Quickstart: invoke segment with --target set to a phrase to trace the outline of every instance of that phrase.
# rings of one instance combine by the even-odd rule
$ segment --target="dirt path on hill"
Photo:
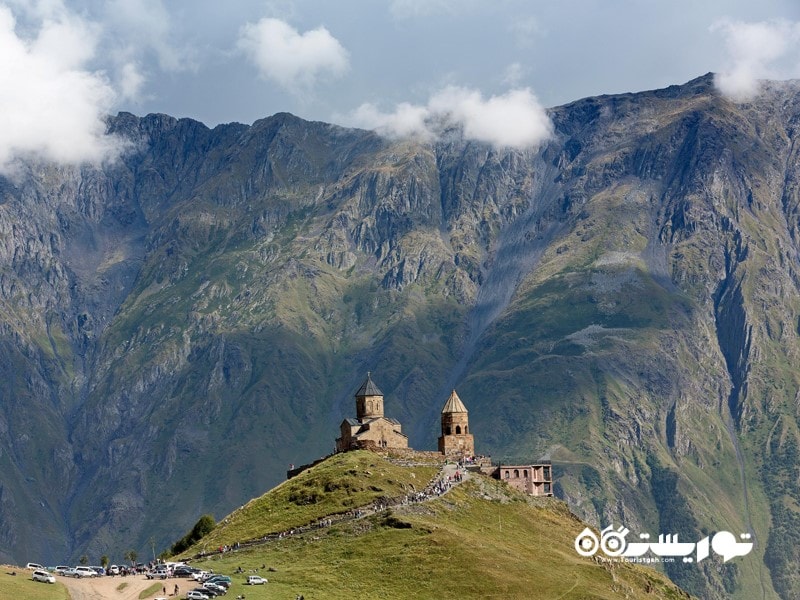
[[[57,577],[58,581],[66,586],[72,600],[138,600],[140,593],[153,585],[154,581],[147,579],[143,576],[130,576],[126,577],[106,577],[77,579],[65,577]],[[165,582],[168,592],[174,591],[175,580]],[[160,588],[158,592],[146,598],[165,597]],[[179,585],[183,584],[184,592],[189,589],[185,580],[180,580]],[[117,589],[123,584],[128,584],[121,590]]]

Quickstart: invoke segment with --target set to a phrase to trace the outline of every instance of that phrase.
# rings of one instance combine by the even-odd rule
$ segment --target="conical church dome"
[[[457,394],[455,390],[453,390],[441,412],[443,413],[468,413],[468,411],[463,403]]]
[[[371,379],[370,373],[368,372],[367,378],[355,394],[356,397],[367,396],[383,396],[383,393]]]

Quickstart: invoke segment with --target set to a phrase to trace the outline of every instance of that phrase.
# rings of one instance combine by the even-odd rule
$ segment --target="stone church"
[[[534,496],[553,496],[551,463],[547,461],[522,465],[494,464],[485,457],[475,457],[474,435],[470,433],[468,411],[454,389],[441,410],[441,435],[438,439],[438,451],[450,460],[470,459],[468,470],[475,470],[502,481],[524,493]],[[366,379],[355,394],[356,404],[356,418],[345,419],[340,426],[341,436],[336,439],[336,453],[359,449],[408,449],[408,438],[403,432],[399,421],[384,416],[384,394],[372,380],[369,372]],[[291,478],[316,463],[289,470],[287,477]]]
[[[340,425],[341,436],[336,439],[336,451],[340,452],[357,449],[368,448],[408,448],[408,437],[402,433],[402,427],[399,421],[384,416],[384,400],[383,393],[375,384],[368,373],[367,378],[355,394],[356,402],[356,419],[346,418]]]
[[[402,431],[402,427],[399,421],[384,416],[384,398],[383,393],[372,380],[369,372],[366,379],[355,394],[356,404],[356,418],[345,419],[340,426],[340,437],[336,439],[336,452],[365,448],[404,449],[408,448],[408,438]],[[468,411],[454,389],[441,410],[441,435],[438,440],[438,448],[440,453],[453,458],[474,455],[474,437],[469,431]]]

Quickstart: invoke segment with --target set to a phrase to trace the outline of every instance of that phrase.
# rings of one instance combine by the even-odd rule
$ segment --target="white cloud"
[[[115,155],[119,147],[119,140],[106,136],[104,119],[115,99],[114,91],[102,74],[88,70],[85,64],[94,57],[98,33],[92,25],[63,11],[52,10],[29,37],[21,37],[17,34],[15,17],[7,6],[0,5],[0,124],[0,171],[10,173],[17,158],[33,156],[62,163],[100,162]]]
[[[779,79],[797,75],[796,70],[797,66],[796,62],[787,68],[786,59],[797,59],[800,46],[800,24],[783,20],[766,21],[750,23],[726,19],[715,22],[710,31],[721,33],[724,37],[730,65],[715,76],[715,84],[723,94],[737,101],[745,101],[753,98],[760,92],[761,86],[760,79]]]
[[[119,83],[120,95],[122,99],[135,101],[140,98],[141,92],[146,79],[137,64],[132,62],[128,62],[123,65],[119,71]]]
[[[109,29],[109,43],[114,46],[116,54],[126,58],[119,60],[123,69],[131,56],[152,52],[155,56],[161,69],[172,72],[194,67],[187,51],[180,49],[173,44],[172,25],[170,14],[161,0],[112,0],[105,5],[104,22]]]
[[[502,96],[494,96],[484,101],[480,92],[456,87],[449,87],[435,95],[429,102],[429,106],[434,114],[448,114],[464,127],[464,133],[466,137],[490,143],[500,147],[506,146],[521,148],[537,145],[552,135],[552,124],[546,113],[529,89],[513,90]]]
[[[377,107],[369,103],[364,103],[348,117],[344,117],[344,121],[362,128],[374,130],[383,135],[394,138],[417,137],[427,140],[432,139],[433,135],[426,122],[430,115],[429,111],[426,107],[404,103],[399,104],[392,113],[381,112]]]
[[[320,27],[301,34],[285,22],[275,18],[265,18],[254,24],[248,23],[241,30],[238,46],[258,68],[262,77],[276,81],[283,87],[295,93],[307,90],[314,85],[319,78],[340,76],[346,72],[349,67],[348,53],[335,37],[330,34],[326,28]]]
[[[527,70],[520,63],[516,62],[507,66],[503,73],[502,82],[507,85],[512,86],[517,86],[522,80]]]
[[[479,91],[453,86],[448,86],[431,97],[426,106],[399,104],[392,113],[381,112],[374,105],[364,104],[342,120],[347,124],[373,129],[391,137],[418,137],[424,140],[433,139],[442,128],[451,125],[461,126],[466,138],[488,143],[498,147],[526,148],[536,146],[553,135],[552,124],[544,109],[529,89],[512,90],[505,94],[484,99]]]

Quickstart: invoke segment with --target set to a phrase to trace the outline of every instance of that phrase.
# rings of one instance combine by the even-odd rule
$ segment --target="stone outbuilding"
[[[469,429],[468,411],[454,389],[441,411],[441,435],[438,439],[438,451],[446,456],[460,457],[471,456],[475,454],[474,438]]]
[[[402,427],[399,421],[384,416],[384,396],[382,392],[372,380],[369,372],[367,378],[355,394],[356,404],[356,418],[345,419],[340,426],[341,436],[336,439],[336,452],[342,452],[355,449],[368,448],[408,448],[408,437],[402,433]]]
[[[506,465],[502,464],[493,471],[492,476],[525,493],[532,496],[553,496],[552,485],[552,467],[550,462],[533,464],[521,465]]]

